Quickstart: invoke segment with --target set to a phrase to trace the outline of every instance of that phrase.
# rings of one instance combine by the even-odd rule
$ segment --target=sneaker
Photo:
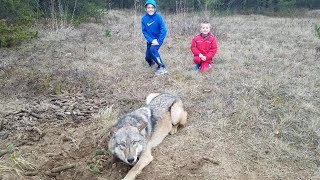
[[[168,72],[165,67],[162,67],[158,68],[155,74],[157,75],[161,75],[167,73]]]
[[[210,70],[212,67],[212,65],[210,63],[208,67]]]
[[[193,69],[196,71],[199,70],[200,66],[199,64],[195,64]]]
[[[155,65],[155,62],[151,61],[153,62],[147,64],[149,64],[149,67],[153,67],[151,66]]]

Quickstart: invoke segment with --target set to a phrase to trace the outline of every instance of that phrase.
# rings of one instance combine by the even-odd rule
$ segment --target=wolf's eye
[[[118,144],[118,145],[120,149],[124,149],[125,148],[125,144],[123,143],[122,143]]]
[[[140,142],[138,141],[132,141],[133,146],[134,145],[136,145]]]

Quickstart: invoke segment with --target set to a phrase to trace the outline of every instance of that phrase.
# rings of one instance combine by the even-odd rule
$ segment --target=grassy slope
[[[213,32],[217,38],[219,47],[213,70],[207,74],[202,74],[192,71],[192,58],[189,48],[192,36],[197,35],[199,16],[193,15],[169,15],[164,17],[169,31],[160,52],[168,68],[170,74],[158,77],[154,76],[154,69],[147,69],[144,60],[145,43],[140,31],[140,17],[126,12],[111,11],[101,24],[86,24],[77,29],[62,30],[57,33],[47,33],[32,44],[18,48],[18,52],[9,49],[1,50],[4,60],[1,64],[2,86],[1,94],[13,96],[15,91],[18,99],[27,95],[42,94],[53,92],[59,93],[102,90],[111,96],[110,102],[120,114],[129,110],[128,102],[134,103],[133,107],[141,106],[146,95],[151,92],[170,92],[182,98],[189,113],[189,125],[175,136],[171,136],[155,151],[157,163],[152,163],[140,177],[147,179],[155,174],[163,179],[180,178],[192,179],[196,177],[200,179],[271,179],[319,179],[320,140],[319,59],[314,48],[319,45],[319,40],[314,35],[314,23],[320,23],[316,18],[274,18],[262,16],[242,16],[212,17]],[[4,102],[12,100],[3,98],[3,108],[10,109]],[[105,30],[111,31],[111,37],[104,37]],[[173,155],[162,156],[168,153]]]

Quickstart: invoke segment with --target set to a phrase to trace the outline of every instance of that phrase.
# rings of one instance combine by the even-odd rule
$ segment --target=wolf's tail
[[[152,100],[153,99],[157,96],[161,94],[159,93],[152,93],[148,95],[146,99],[146,104],[148,105]]]

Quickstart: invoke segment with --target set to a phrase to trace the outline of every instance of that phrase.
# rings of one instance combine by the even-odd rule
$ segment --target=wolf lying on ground
[[[141,172],[143,168],[149,164],[153,159],[151,152],[152,148],[160,144],[167,135],[176,133],[179,125],[185,126],[187,119],[187,112],[184,110],[182,101],[178,98],[169,94],[152,93],[147,96],[145,107],[140,108],[121,117],[113,128],[111,128],[111,138],[109,142],[109,149],[112,153],[115,156],[126,163],[133,166],[124,179],[129,180],[135,179],[137,175]]]

